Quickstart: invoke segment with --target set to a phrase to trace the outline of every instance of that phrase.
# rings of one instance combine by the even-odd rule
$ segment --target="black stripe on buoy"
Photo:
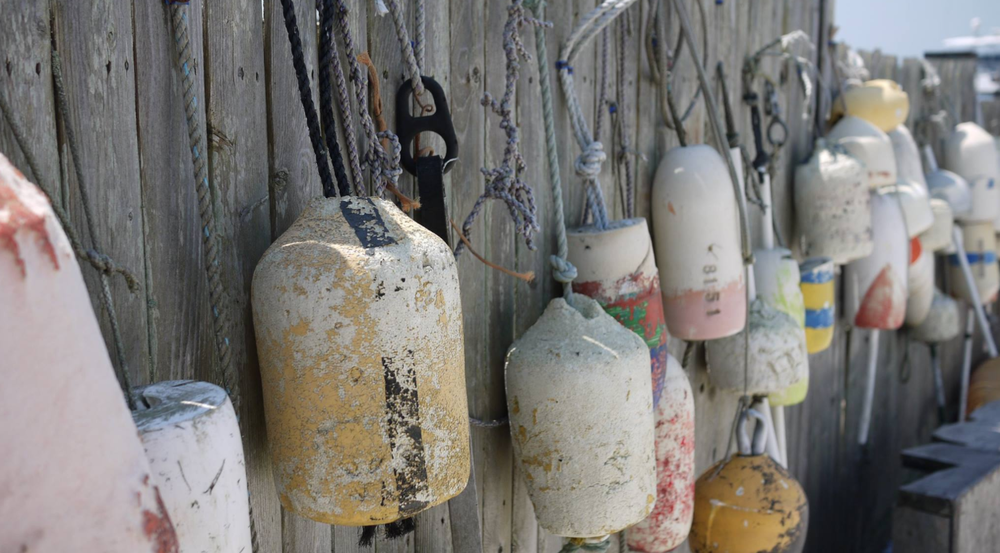
[[[422,438],[415,371],[412,363],[413,352],[409,350],[402,360],[382,356],[386,396],[387,426],[390,449],[394,466],[398,467],[394,472],[400,515],[405,517],[417,513],[427,506],[427,475]]]
[[[347,222],[355,232],[362,246],[367,248],[381,247],[397,243],[395,238],[391,235],[374,203],[370,198],[364,197],[350,196],[341,199],[340,205],[343,216]]]

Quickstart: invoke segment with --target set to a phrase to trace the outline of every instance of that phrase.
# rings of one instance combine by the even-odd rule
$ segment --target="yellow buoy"
[[[319,522],[342,525],[384,524],[413,515],[457,495],[468,482],[470,454],[463,343],[463,329],[457,270],[452,252],[442,240],[407,217],[391,203],[375,198],[346,197],[312,200],[297,221],[266,251],[253,274],[252,301],[268,434],[279,498],[286,509]]]
[[[883,131],[887,132],[902,124],[906,119],[909,113],[909,101],[908,96],[895,81],[884,79],[877,79],[867,81],[861,85],[846,90],[843,94],[843,101],[834,101],[834,115],[843,114],[845,103],[847,115],[862,118],[872,123]]]
[[[740,421],[740,453],[709,468],[696,482],[694,516],[689,542],[692,553],[800,553],[805,545],[808,522],[808,502],[802,487],[788,472],[765,453],[766,432],[762,416],[750,409],[750,414],[758,418],[752,447],[745,435],[746,413]]]

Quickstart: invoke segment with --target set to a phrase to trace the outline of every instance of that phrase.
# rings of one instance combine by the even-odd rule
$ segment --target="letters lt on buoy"
[[[453,254],[441,239],[412,220],[391,203],[377,198],[347,197],[313,199],[292,226],[265,252],[256,269],[252,289],[252,302],[261,373],[265,413],[279,498],[286,509],[323,523],[356,526],[389,523],[415,514],[457,495],[468,482],[470,455],[463,344],[463,329],[457,270]]]
[[[7,453],[0,457],[0,551],[96,551],[112,553],[178,553],[175,531],[156,485],[118,383],[74,253],[44,194],[4,157],[0,155],[0,290],[0,351],[4,352],[0,370],[0,442]]]

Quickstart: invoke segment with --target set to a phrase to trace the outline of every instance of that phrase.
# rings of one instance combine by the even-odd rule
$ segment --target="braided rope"
[[[346,146],[354,180],[354,193],[359,195],[364,188],[363,181],[363,175],[359,158],[356,134],[354,128],[354,121],[342,63],[336,42],[332,36],[328,36],[331,59],[330,67],[323,70],[332,69],[337,90],[339,105]],[[333,0],[322,0],[321,5],[325,14],[329,14],[332,25],[334,10]]]
[[[333,114],[333,97],[330,78],[332,72],[337,92],[344,133],[353,182],[354,194],[360,194],[363,187],[363,176],[360,165],[351,110],[343,107],[350,106],[341,62],[336,42],[333,38],[332,31],[335,11],[331,0],[320,0],[317,5],[320,19],[319,48],[319,65],[320,111],[327,148],[331,149],[329,137],[336,136],[336,121]]]
[[[632,142],[630,137],[632,133],[628,125],[628,118],[621,116],[629,108],[625,100],[629,97],[625,92],[625,55],[628,50],[628,37],[631,33],[631,18],[626,14],[622,20],[618,22],[618,77],[615,89],[615,102],[613,114],[617,122],[619,148],[618,153],[618,163],[624,166],[624,172],[625,182],[621,189],[624,196],[625,218],[630,219],[635,216],[635,164],[633,158]]]
[[[484,93],[481,104],[488,107],[501,118],[499,127],[504,130],[507,139],[502,160],[499,166],[492,169],[480,168],[486,180],[484,192],[477,200],[462,226],[462,233],[468,240],[471,235],[471,229],[487,199],[499,199],[504,202],[515,224],[516,232],[523,237],[529,249],[535,250],[533,235],[540,230],[536,215],[536,208],[532,189],[521,176],[527,168],[519,148],[519,131],[514,121],[513,106],[520,65],[518,59],[531,60],[521,40],[519,30],[522,25],[527,24],[538,27],[549,25],[527,15],[522,4],[522,0],[514,0],[508,8],[508,18],[503,30],[503,47],[506,59],[506,74],[504,95],[499,101],[488,92]],[[455,254],[459,255],[464,249],[464,241],[456,245]]]
[[[586,186],[588,208],[593,218],[594,225],[599,229],[607,228],[608,221],[607,212],[599,180],[602,165],[606,158],[602,144],[591,135],[575,89],[572,64],[587,42],[614,20],[618,15],[635,2],[635,0],[606,0],[585,15],[562,45],[559,60],[556,64],[567,105],[575,137],[582,151],[574,164],[577,173],[583,180]]]
[[[425,90],[421,78],[421,70],[414,48],[414,44],[410,40],[401,8],[396,0],[383,0],[384,4],[393,20],[394,26],[400,46],[404,62],[416,96],[421,96]],[[422,25],[418,25],[418,46],[422,59],[423,53],[423,34]],[[422,2],[418,6],[418,16],[422,22],[423,16]],[[378,11],[379,16],[384,14]]]
[[[550,256],[554,279],[562,284],[565,298],[571,302],[572,294],[572,283],[577,276],[577,270],[568,260],[568,250],[561,178],[557,148],[549,66],[545,27],[539,27],[535,32],[537,62],[542,102],[543,120],[545,131],[545,142],[552,196],[557,246],[555,255]],[[530,0],[524,4],[529,6],[537,20],[542,21],[545,17],[546,0]]]

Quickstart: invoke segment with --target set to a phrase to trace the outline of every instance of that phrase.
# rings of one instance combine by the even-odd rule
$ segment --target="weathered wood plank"
[[[223,278],[231,300],[233,362],[240,372],[242,406],[239,415],[242,423],[250,497],[261,551],[282,552],[280,510],[273,482],[261,396],[261,388],[249,300],[249,292],[254,267],[271,239],[268,179],[266,86],[261,4],[252,0],[231,0],[205,5],[205,31],[207,136],[209,145],[210,177],[221,242]]]
[[[70,121],[76,136],[81,157],[80,162],[94,213],[97,248],[110,256],[120,265],[129,269],[143,282],[145,267],[138,142],[136,134],[136,108],[131,10],[116,9],[117,3],[107,0],[85,4],[62,0],[53,2],[55,46],[61,55]],[[144,292],[130,293],[122,279],[114,278],[110,284],[125,347],[125,357],[134,384],[147,383],[151,379],[147,325],[147,304]],[[71,170],[67,184],[71,192],[71,217],[76,222],[83,240],[94,240],[87,231],[78,192],[80,184]],[[109,352],[114,352],[108,316],[98,309],[98,315]],[[95,271],[84,270],[84,276],[93,299],[98,298],[99,278]],[[61,142],[62,159],[72,168],[68,144]]]

